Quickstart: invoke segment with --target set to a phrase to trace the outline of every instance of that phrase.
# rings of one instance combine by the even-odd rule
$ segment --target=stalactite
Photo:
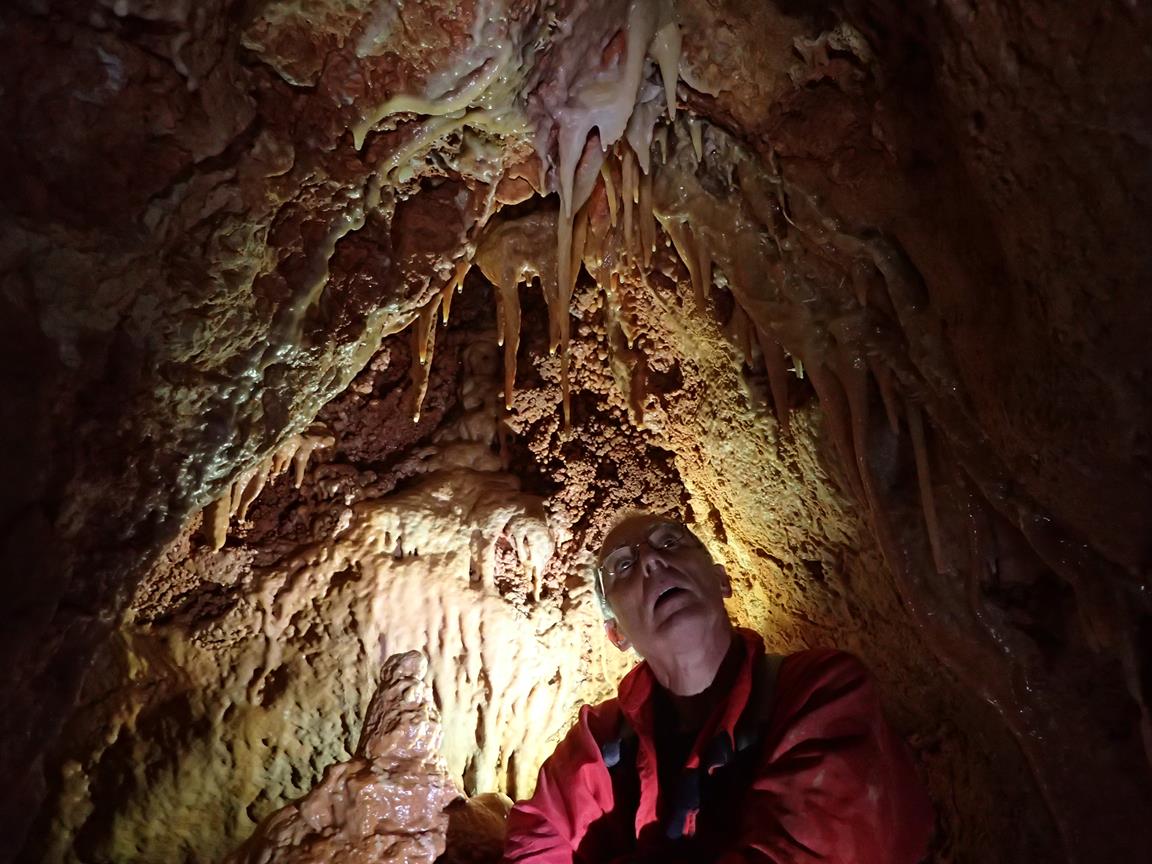
[[[668,156],[668,126],[662,125],[655,130],[653,139],[657,146],[661,164],[666,164]]]
[[[569,241],[569,256],[565,273],[566,282],[560,282],[560,301],[558,305],[561,310],[560,327],[560,345],[562,404],[565,430],[570,428],[571,413],[570,407],[570,317],[568,313],[571,303],[587,236],[588,222],[588,209],[584,208],[576,214],[573,227],[573,235]]]
[[[441,295],[437,294],[420,312],[413,326],[413,358],[411,366],[411,378],[413,386],[413,422],[419,422],[423,400],[426,394],[436,334],[436,321]]]
[[[669,119],[674,121],[676,114],[676,92],[678,80],[678,68],[682,42],[680,29],[676,21],[669,21],[660,28],[653,38],[650,50],[659,67],[664,88]]]
[[[651,160],[652,142],[657,124],[663,113],[660,89],[652,85],[645,85],[639,95],[637,104],[628,124],[626,139],[637,158],[641,171],[647,174],[652,170]]]
[[[588,208],[584,207],[577,215],[574,224],[574,231],[572,239],[569,272],[569,282],[567,288],[567,298],[570,303],[575,292],[575,288],[584,254],[587,241],[590,218]]]
[[[273,453],[240,473],[229,485],[218,499],[205,507],[202,518],[204,535],[213,551],[220,551],[227,539],[230,524],[233,519],[243,520],[247,518],[248,510],[266,487],[269,481],[281,475],[291,465],[293,469],[293,483],[296,488],[301,487],[309,460],[315,451],[332,446],[336,440],[322,423],[313,423],[306,432],[288,437]]]
[[[671,17],[664,3],[630,3],[625,33],[626,45],[623,60],[615,68],[615,77],[606,80],[605,76],[580,77],[578,85],[568,91],[566,103],[552,114],[557,121],[558,179],[562,218],[570,218],[580,206],[573,195],[575,173],[591,131],[596,128],[604,147],[612,145],[622,137],[635,107],[651,42],[660,22]]]
[[[665,232],[671,240],[674,248],[688,271],[699,310],[704,310],[705,290],[699,264],[698,252],[702,244],[695,242],[689,223],[675,218],[662,218],[661,224]]]
[[[703,234],[697,235],[693,234],[691,238],[696,251],[699,275],[699,286],[694,285],[698,308],[703,311],[707,302],[707,298],[712,286],[712,251]]]
[[[563,332],[568,317],[569,285],[571,267],[573,219],[565,217],[561,212],[558,218],[557,269],[557,285],[558,293],[555,307],[549,305],[550,326],[556,336],[550,346],[550,353],[554,353],[558,348],[567,343]]]
[[[265,487],[268,480],[271,468],[270,460],[266,459],[257,464],[254,471],[250,476],[247,483],[242,487],[238,498],[233,497],[234,517],[241,521],[246,520],[249,508]]]
[[[610,223],[613,228],[617,223],[617,214],[618,208],[617,197],[610,163],[607,159],[601,166],[600,172],[603,179],[609,212]]]
[[[785,433],[790,432],[790,408],[788,388],[788,376],[785,364],[786,360],[784,350],[776,340],[762,329],[757,327],[755,333],[763,358],[778,422]]]
[[[892,432],[898,434],[900,429],[899,416],[899,409],[891,372],[883,360],[876,358],[870,358],[869,365],[876,380],[890,428]]]
[[[737,301],[733,306],[732,312],[726,328],[746,364],[751,366],[753,361],[752,351],[753,327],[747,314]]]
[[[504,402],[506,410],[510,410],[513,402],[515,379],[521,324],[521,316],[518,281],[506,281],[494,286],[497,303],[498,329],[498,344],[504,348]]]
[[[939,524],[933,491],[928,451],[922,415],[918,407],[911,403],[906,403],[906,413],[910,435],[912,441],[922,506],[935,568],[940,575],[948,572],[942,546]]]
[[[853,446],[850,414],[843,388],[833,371],[821,362],[808,363],[808,374],[819,399],[821,408],[824,413],[836,452],[843,466],[848,483],[859,500],[865,500],[865,495],[858,472],[856,459]]]
[[[634,155],[629,147],[623,146],[621,158],[622,172],[622,193],[624,234],[622,251],[625,257],[631,254],[633,247],[633,208],[638,199],[638,187],[636,177],[636,164]]]
[[[656,232],[655,221],[652,205],[652,178],[650,174],[642,174],[639,183],[639,196],[638,209],[641,249],[641,259],[645,270],[651,265],[651,256],[655,249],[655,236]]]
[[[302,485],[306,470],[312,455],[315,451],[333,446],[336,439],[322,423],[313,423],[308,430],[302,437],[291,458],[294,471],[294,487],[299,489]],[[274,469],[274,473],[280,473]]]
[[[471,266],[471,260],[460,260],[456,265],[453,276],[446,285],[441,294],[441,315],[442,323],[446,325],[449,321],[450,311],[453,295],[462,290],[463,282]]]
[[[840,346],[835,350],[836,364],[846,396],[857,470],[869,509],[874,512],[879,510],[881,505],[876,491],[870,464],[868,460],[868,433],[871,416],[870,409],[867,365],[863,357],[853,350]]]
[[[689,126],[691,142],[692,146],[697,162],[703,161],[703,121],[694,116],[689,118]]]
[[[868,306],[868,279],[866,269],[862,262],[856,262],[851,269],[851,277],[856,298],[861,306]]]

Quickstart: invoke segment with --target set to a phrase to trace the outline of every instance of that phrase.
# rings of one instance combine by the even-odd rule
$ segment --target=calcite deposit
[[[931,861],[1143,861],[1152,849],[1152,505],[1150,301],[1152,11],[1138,3],[671,0],[499,0],[395,2],[16,0],[0,10],[0,384],[5,414],[0,451],[0,653],[0,860],[77,862],[209,861],[268,842],[290,857],[307,845],[382,835],[353,812],[382,814],[434,774],[433,787],[402,825],[382,828],[393,858],[444,860],[492,861],[507,799],[530,793],[537,769],[582,703],[603,697],[633,661],[604,642],[588,582],[590,552],[616,512],[637,507],[681,515],[734,577],[733,616],[781,652],[821,643],[855,650],[876,673],[892,719],[909,740],[938,812]],[[416,755],[348,750],[373,738],[373,697],[386,657],[417,651],[443,730]],[[452,821],[476,826],[485,841],[454,850]],[[450,782],[471,802],[446,805]]]
[[[240,850],[226,858],[226,864],[303,864],[307,862],[404,862],[408,864],[431,864],[445,849],[448,819],[444,808],[459,796],[439,752],[441,728],[425,682],[426,660],[416,651],[391,656],[383,663],[380,682],[365,715],[360,740],[352,760],[327,767],[321,782],[304,796],[265,818]]]

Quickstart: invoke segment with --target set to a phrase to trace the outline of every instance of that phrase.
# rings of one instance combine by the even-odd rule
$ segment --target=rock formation
[[[459,796],[439,752],[441,731],[429,690],[422,679],[427,672],[425,659],[415,651],[389,657],[383,664],[380,684],[369,705],[353,760],[327,767],[321,782],[304,796],[265,818],[242,848],[225,860],[229,864],[300,864],[331,861],[430,864],[444,851],[448,824],[446,806]]]
[[[534,0],[295,2],[284,0],[15,0],[0,11],[0,382],[6,419],[0,451],[1,705],[0,858],[27,861],[221,860],[274,811],[342,775],[387,655],[421,650],[443,725],[446,772],[467,793],[523,794],[579,703],[604,696],[630,661],[604,647],[586,577],[590,547],[621,508],[680,511],[736,578],[733,613],[780,651],[829,642],[859,653],[876,672],[895,722],[909,737],[940,814],[933,861],[1140,861],[1152,846],[1152,512],[1150,298],[1152,11],[1137,3],[670,0]]]

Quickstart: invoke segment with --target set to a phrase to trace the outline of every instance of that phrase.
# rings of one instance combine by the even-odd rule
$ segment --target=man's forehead
[[[677,519],[650,514],[639,514],[625,518],[614,526],[606,536],[600,547],[600,558],[620,547],[633,544],[645,539],[654,525],[667,523],[680,524]]]

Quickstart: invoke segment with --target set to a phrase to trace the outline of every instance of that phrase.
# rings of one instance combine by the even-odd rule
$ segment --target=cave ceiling
[[[860,653],[880,678],[893,720],[910,741],[939,813],[933,861],[1138,861],[1152,846],[1152,458],[1152,294],[1152,110],[1152,12],[1137,3],[676,0],[575,2],[18,0],[0,9],[0,367],[5,415],[0,522],[4,859],[74,861],[220,860],[283,802],[309,792],[331,762],[351,759],[386,657],[420,649],[443,724],[442,770],[467,793],[524,794],[579,703],[604,697],[631,661],[606,649],[587,579],[590,550],[615,514],[634,507],[681,514],[734,576],[733,615],[781,651],[828,643]]]

